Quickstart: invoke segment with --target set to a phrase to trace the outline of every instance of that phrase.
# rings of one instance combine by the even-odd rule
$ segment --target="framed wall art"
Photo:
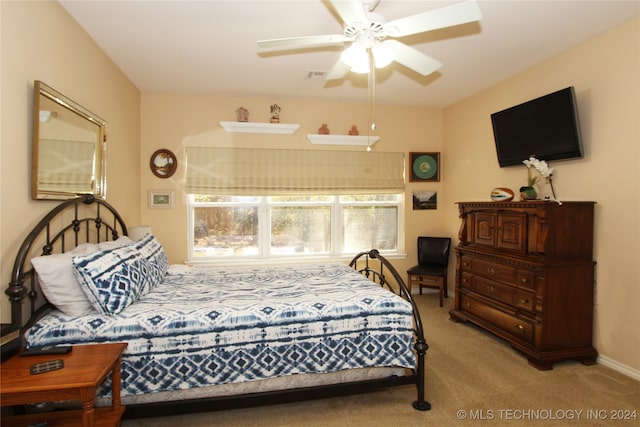
[[[177,167],[177,159],[175,155],[169,150],[165,149],[159,149],[153,153],[150,159],[150,167],[152,172],[156,177],[161,178],[168,178],[172,176],[176,171]]]
[[[440,181],[440,152],[411,152],[409,157],[410,165],[409,181],[414,182],[423,182],[425,181],[436,182]]]
[[[412,199],[413,210],[433,210],[437,209],[437,191],[414,191]]]
[[[149,208],[173,208],[174,202],[174,195],[172,191],[158,190],[149,190],[148,193],[149,197],[148,202]]]

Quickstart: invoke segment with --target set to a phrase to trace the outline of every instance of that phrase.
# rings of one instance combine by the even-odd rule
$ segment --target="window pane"
[[[343,230],[344,234],[343,241],[343,252],[352,253],[369,250],[374,248],[381,250],[397,250],[398,238],[397,234],[398,226],[398,206],[368,206],[357,207],[345,207],[343,210]]]
[[[194,195],[193,198],[194,202],[199,203],[224,202],[229,201],[229,197],[210,195]]]
[[[376,248],[387,254],[396,253],[403,237],[397,233],[401,228],[402,194],[372,194],[368,195],[291,195],[265,197],[251,196],[190,195],[190,208],[193,220],[193,244],[190,259],[219,259],[235,256],[254,258],[263,258],[289,256],[346,256],[358,252]]]
[[[231,196],[209,195],[193,195],[193,199],[195,203],[255,203],[258,201],[258,197],[254,196]]]
[[[331,249],[331,210],[330,206],[320,207],[272,207],[271,212],[271,241],[270,250],[272,254],[309,254],[328,253]]]
[[[373,195],[340,195],[340,201],[343,202],[398,202],[398,194],[375,194]]]
[[[258,207],[253,205],[248,207],[194,207],[194,244],[193,253],[194,257],[227,256],[238,255],[242,256],[249,255],[257,256],[259,252],[258,231]]]
[[[331,202],[333,196],[323,195],[307,195],[309,196],[301,195],[296,196],[277,196],[269,197],[269,201],[276,203],[299,202],[309,202],[318,203],[327,202]]]

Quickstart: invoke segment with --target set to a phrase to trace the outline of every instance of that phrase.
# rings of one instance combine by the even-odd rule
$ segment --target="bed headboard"
[[[92,195],[85,195],[63,202],[47,213],[29,233],[19,248],[12,270],[10,283],[5,292],[11,303],[11,329],[21,333],[30,318],[49,305],[39,291],[34,270],[30,262],[32,257],[66,252],[83,243],[99,243],[127,235],[127,228],[120,214],[107,202]],[[5,343],[3,338],[3,354]]]

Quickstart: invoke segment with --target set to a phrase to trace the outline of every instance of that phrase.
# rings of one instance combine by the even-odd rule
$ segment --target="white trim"
[[[608,357],[599,355],[597,358],[598,363],[608,367],[633,379],[640,381],[640,370],[638,370],[618,362]]]
[[[196,266],[245,266],[268,265],[275,265],[284,264],[288,265],[316,263],[320,262],[325,263],[338,262],[348,264],[356,254],[339,257],[284,257],[262,258],[246,258],[228,257],[220,260],[204,259],[195,259],[183,261],[185,265]],[[407,254],[403,253],[399,254],[389,255],[381,253],[387,260],[400,259],[407,259]]]

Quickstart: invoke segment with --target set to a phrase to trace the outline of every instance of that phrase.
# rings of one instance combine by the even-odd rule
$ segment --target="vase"
[[[521,200],[536,200],[537,196],[537,193],[534,187],[530,186],[522,186],[524,187],[520,187],[520,192]]]

